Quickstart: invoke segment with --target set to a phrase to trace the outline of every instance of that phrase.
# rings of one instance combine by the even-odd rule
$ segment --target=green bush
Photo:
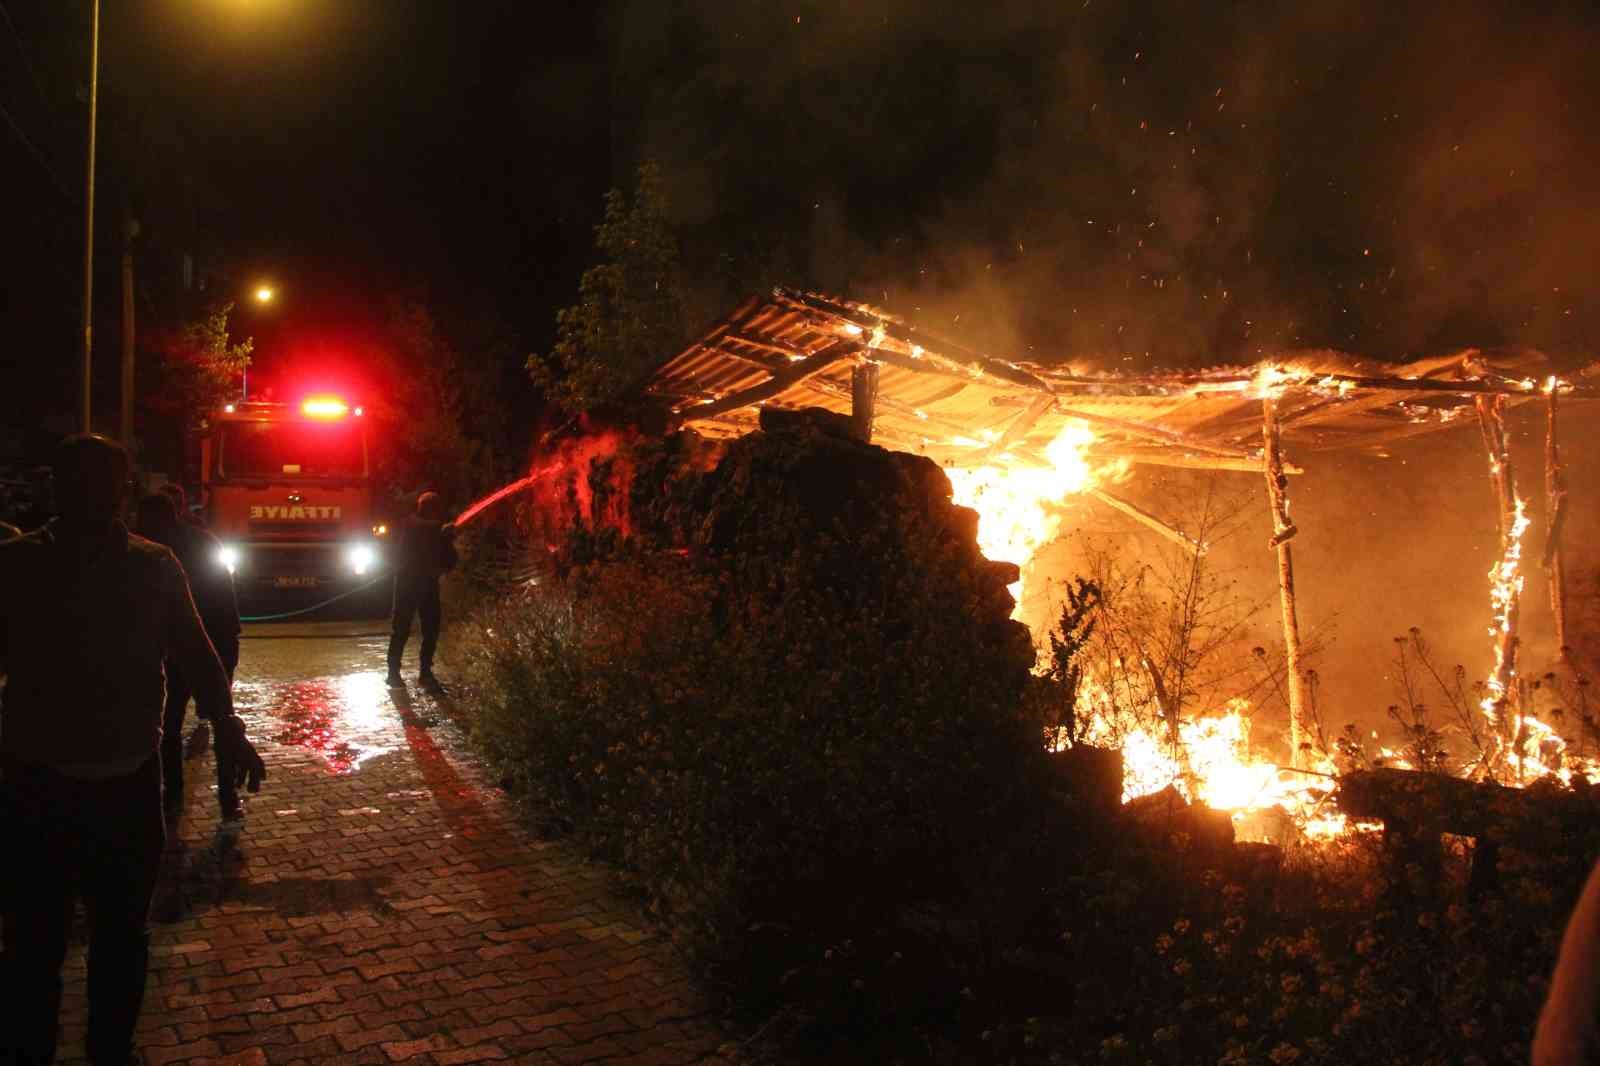
[[[644,553],[608,529],[575,528],[557,575],[482,608],[473,626],[458,627],[453,658],[467,673],[462,705],[478,745],[537,814],[631,874],[658,913],[742,1007],[783,1020],[767,1029],[787,1063],[807,1049],[826,1062],[1273,1064],[1521,1062],[1563,923],[1600,841],[1592,794],[1520,795],[1492,830],[1501,847],[1498,886],[1468,886],[1466,851],[1458,841],[1436,861],[1365,833],[1333,845],[1274,849],[1201,845],[1107,809],[1095,816],[1045,752],[1044,729],[1071,727],[1069,663],[1041,693],[996,592],[1000,575],[975,552],[967,517],[947,505],[926,466],[833,439],[746,440],[703,480],[684,479],[664,494],[635,454],[634,492],[661,512],[635,528],[680,531],[688,547]]]
[[[1048,766],[1036,725],[1021,713],[1029,659],[1010,629],[995,624],[990,576],[948,531],[915,522],[916,509],[885,498],[880,519],[801,535],[781,512],[754,544],[745,536],[738,554],[613,553],[482,612],[476,634],[462,645],[471,729],[481,749],[534,808],[636,876],[654,904],[702,957],[736,983],[745,1002],[762,999],[789,965],[838,941],[887,927],[908,905],[969,900],[1008,882],[997,855],[1028,850],[1020,836],[1037,821]]]
[[[1523,1064],[1560,933],[1598,835],[1592,830],[1556,845],[1548,826],[1529,826],[1520,847],[1502,847],[1500,889],[1475,897],[1466,889],[1467,850],[1447,849],[1442,881],[1420,888],[1417,867],[1396,866],[1381,834],[1365,834],[1337,843],[1291,848],[1280,867],[1248,874],[1238,867],[1183,872],[1172,857],[1123,851],[1112,866],[1065,891],[1058,920],[1067,977],[1058,987],[1064,1009],[1021,1016],[980,986],[961,1061],[1044,1066],[1049,1063],[1270,1064]]]

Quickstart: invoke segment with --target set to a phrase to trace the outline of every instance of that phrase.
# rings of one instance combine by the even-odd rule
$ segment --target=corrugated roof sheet
[[[745,301],[717,326],[657,370],[647,389],[669,401],[681,422],[710,437],[737,437],[756,428],[760,407],[819,407],[848,415],[851,409],[853,367],[867,361],[880,367],[873,440],[888,447],[921,453],[953,466],[998,461],[1040,461],[1044,447],[1075,419],[1095,429],[1098,449],[1140,461],[1194,465],[1259,465],[1263,398],[1274,396],[1286,447],[1301,451],[1362,448],[1445,427],[1472,410],[1473,396],[1491,392],[1517,403],[1539,397],[1554,379],[1550,361],[1537,351],[1468,349],[1403,364],[1383,364],[1328,350],[1290,352],[1252,366],[1220,366],[1198,371],[1135,373],[1104,371],[1081,365],[1048,366],[994,358],[922,331],[902,319],[868,305],[784,289]],[[1595,365],[1554,385],[1565,398],[1597,399]]]

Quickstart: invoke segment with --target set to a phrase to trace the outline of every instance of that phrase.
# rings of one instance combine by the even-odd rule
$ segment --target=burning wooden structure
[[[647,389],[670,406],[675,423],[711,438],[736,438],[757,429],[763,411],[820,407],[848,418],[860,438],[934,459],[950,473],[960,500],[963,479],[973,471],[1059,472],[1068,464],[1148,465],[1257,473],[1264,478],[1274,528],[1268,548],[1276,555],[1286,656],[1291,760],[1301,759],[1306,693],[1295,595],[1290,477],[1303,472],[1294,462],[1326,451],[1376,451],[1393,442],[1475,420],[1484,434],[1500,526],[1501,554],[1491,579],[1497,660],[1484,710],[1491,718],[1502,712],[1516,673],[1518,603],[1523,581],[1521,537],[1528,525],[1506,442],[1504,412],[1521,404],[1543,404],[1547,418],[1545,563],[1559,640],[1565,642],[1561,539],[1567,492],[1556,433],[1558,404],[1600,398],[1600,365],[1562,368],[1534,350],[1464,350],[1399,364],[1383,364],[1328,350],[1287,352],[1251,366],[1129,373],[1074,363],[1046,365],[995,358],[937,336],[870,305],[781,288],[746,301],[706,334],[658,368]],[[1073,488],[1195,552],[1206,549],[1179,530],[1087,479]]]

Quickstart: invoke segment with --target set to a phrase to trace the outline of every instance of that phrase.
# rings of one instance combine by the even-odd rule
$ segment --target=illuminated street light
[[[254,291],[254,297],[257,302],[261,304],[271,303],[274,299],[276,295],[275,289],[271,286],[266,284],[261,284]]]

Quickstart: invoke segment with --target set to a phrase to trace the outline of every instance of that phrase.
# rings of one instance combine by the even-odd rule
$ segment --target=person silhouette
[[[388,652],[388,685],[402,688],[401,666],[404,649],[409,637],[413,614],[420,617],[421,645],[419,651],[419,681],[424,687],[439,689],[439,682],[431,670],[442,622],[439,578],[457,564],[457,555],[453,542],[453,526],[442,521],[442,502],[436,492],[423,492],[417,499],[416,512],[400,525],[396,542],[392,628]]]
[[[195,604],[207,634],[231,680],[239,660],[241,624],[232,575],[219,559],[221,545],[217,538],[196,524],[185,521],[169,493],[151,493],[140,500],[136,510],[137,533],[170,549],[184,568]],[[176,821],[184,804],[183,747],[183,726],[192,691],[179,662],[169,659],[166,665],[166,700],[161,751],[168,821]],[[223,821],[235,821],[243,817],[243,808],[224,749],[216,749],[217,795]]]
[[[202,626],[181,567],[171,550],[130,534],[119,518],[131,471],[123,447],[96,434],[68,438],[58,449],[55,465],[56,518],[40,530],[0,546],[0,669],[7,677],[0,709],[0,849],[8,868],[0,884],[4,944],[0,954],[0,984],[5,990],[7,1020],[0,1028],[0,1062],[31,1066],[54,1061],[64,962],[74,897],[82,897],[89,918],[87,1056],[95,1066],[118,1066],[139,1061],[133,1040],[146,986],[149,946],[148,916],[164,843],[159,750],[163,711],[163,660],[176,659],[194,688],[199,711],[211,720],[240,782],[256,792],[267,772],[232,707],[228,677]]]

